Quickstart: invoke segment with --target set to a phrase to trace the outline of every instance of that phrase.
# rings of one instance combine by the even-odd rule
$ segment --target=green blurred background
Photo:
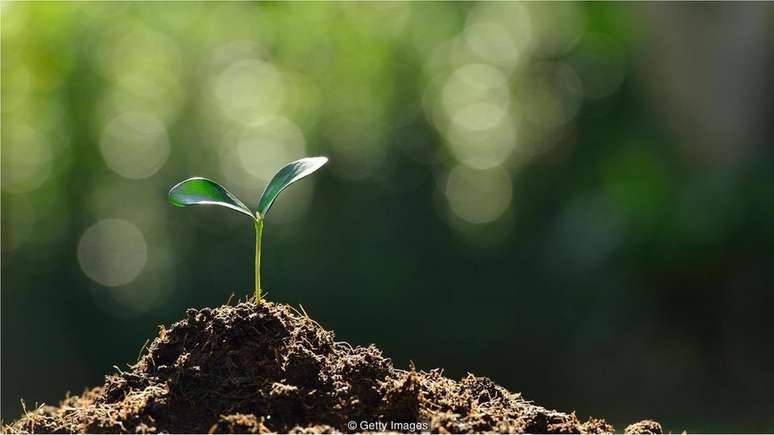
[[[440,368],[457,379],[470,370],[548,407],[606,417],[619,427],[641,418],[656,418],[674,432],[774,431],[774,320],[774,123],[774,4],[312,3],[2,3],[2,418],[7,421],[21,414],[20,397],[31,407],[98,384],[115,364],[133,363],[147,338],[181,317],[187,307],[215,306],[252,292],[253,228],[242,216],[219,209],[176,209],[167,204],[167,188],[195,174],[218,180],[253,206],[269,176],[286,161],[309,155],[328,155],[332,162],[319,173],[290,188],[275,205],[265,228],[263,280],[269,299],[303,307],[315,318],[352,344],[375,343],[401,367]]]

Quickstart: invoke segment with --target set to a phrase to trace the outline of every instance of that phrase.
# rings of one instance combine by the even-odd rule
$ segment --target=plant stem
[[[255,251],[255,296],[256,304],[260,304],[262,299],[261,298],[260,271],[261,247],[261,242],[263,226],[263,219],[259,217],[255,221],[256,236]]]

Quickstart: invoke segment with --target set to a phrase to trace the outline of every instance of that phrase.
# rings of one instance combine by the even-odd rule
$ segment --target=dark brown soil
[[[161,331],[132,369],[107,376],[104,385],[66,399],[58,406],[41,406],[3,428],[4,432],[137,433],[166,432],[176,433],[271,432],[317,433],[328,432],[371,432],[376,431],[454,433],[485,432],[516,433],[595,433],[612,432],[614,428],[603,420],[591,418],[582,423],[575,415],[546,409],[528,402],[485,378],[469,375],[458,381],[445,378],[440,370],[424,371],[395,369],[376,347],[353,347],[346,343],[334,341],[334,335],[310,318],[284,305],[246,302],[214,309],[188,310],[184,319]],[[660,425],[650,420],[628,426],[626,433],[661,433]]]

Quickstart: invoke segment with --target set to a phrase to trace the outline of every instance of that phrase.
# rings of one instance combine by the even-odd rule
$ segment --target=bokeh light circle
[[[264,116],[276,114],[282,106],[284,101],[284,88],[280,72],[272,64],[256,59],[245,59],[233,63],[224,70],[217,78],[214,84],[214,93],[219,107],[224,115],[234,121],[247,124],[255,121]]]
[[[98,222],[87,229],[81,237],[78,246],[77,255],[82,270],[91,279],[100,284],[111,287],[128,284],[138,277],[145,267],[147,260],[147,245],[143,233],[131,222],[120,219],[106,219]]]
[[[100,142],[100,149],[105,162],[109,168],[119,175],[132,179],[143,179],[155,174],[167,161],[169,154],[169,143],[167,130],[163,122],[156,117],[148,114],[135,112],[127,112],[112,119],[104,129]]]
[[[510,70],[519,64],[528,53],[528,49],[532,38],[532,18],[525,4],[514,2],[477,3],[468,14],[466,27],[464,31],[464,38],[466,46],[479,57],[484,60]]]
[[[514,38],[507,28],[497,23],[490,22],[472,23],[467,27],[464,34],[466,44],[472,51],[485,60],[506,66],[511,66],[517,63],[523,49]]]
[[[498,69],[488,64],[467,64],[454,71],[445,83],[441,91],[440,100],[442,114],[438,124],[456,160],[472,168],[485,169],[501,165],[510,157],[516,145],[516,122],[510,114],[511,94],[507,77]]]
[[[471,104],[486,102],[505,111],[510,103],[510,92],[507,79],[503,73],[496,68],[485,64],[468,64],[457,69],[449,78],[443,88],[441,101],[446,112],[449,116]]]
[[[3,142],[2,157],[3,161],[2,180],[2,190],[13,193],[22,193],[34,190],[40,187],[51,174],[52,170],[53,151],[49,142],[39,133],[26,125],[17,124],[9,128]]]
[[[457,165],[450,172],[446,181],[445,193],[450,210],[458,217],[472,224],[484,224],[494,221],[505,213],[510,206],[512,199],[512,182],[510,176],[505,170],[498,168],[483,170],[475,170],[462,165]]]
[[[286,118],[280,117],[270,117],[259,124],[248,127],[237,142],[237,151],[241,165],[245,171],[260,180],[267,181],[272,177],[277,170],[289,161],[303,157],[305,146],[305,140],[300,128]]]
[[[271,116],[265,118],[242,129],[240,134],[236,138],[223,142],[221,153],[221,171],[226,180],[233,186],[248,189],[252,191],[261,183],[267,182],[279,168],[290,161],[302,158],[305,153],[305,138],[299,127],[287,118]]]

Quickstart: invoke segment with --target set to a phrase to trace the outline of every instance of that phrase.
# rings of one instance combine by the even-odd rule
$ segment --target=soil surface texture
[[[423,371],[398,369],[375,347],[354,347],[334,340],[334,335],[306,315],[282,304],[244,302],[215,309],[189,309],[184,319],[160,331],[139,361],[127,370],[106,376],[105,383],[78,396],[69,396],[58,406],[44,406],[27,410],[21,418],[3,427],[4,433],[156,433],[258,433],[275,432],[308,433],[379,431],[453,433],[488,432],[511,433],[612,433],[613,427],[601,419],[579,420],[574,413],[563,413],[538,406],[484,378],[468,375],[459,381],[444,377],[440,370]],[[661,433],[661,425],[647,420],[627,426],[626,433]]]

